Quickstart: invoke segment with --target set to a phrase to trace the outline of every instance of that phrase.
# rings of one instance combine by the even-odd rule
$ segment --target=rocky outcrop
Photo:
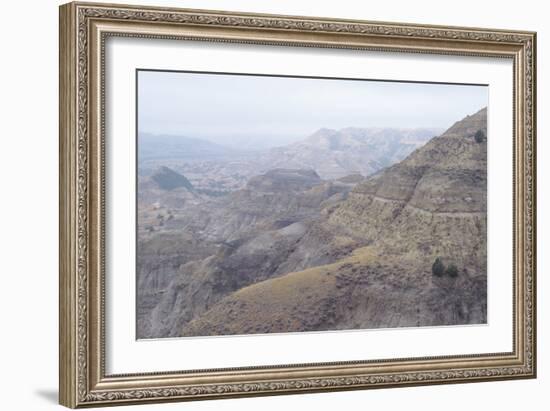
[[[479,130],[486,132],[486,109],[457,123],[441,136],[435,138],[401,162],[356,186],[344,203],[332,210],[328,219],[329,223],[362,235],[369,241],[380,241],[388,249],[401,249],[406,248],[410,251],[433,255],[462,254],[471,249],[485,249],[486,239],[487,177],[486,142],[477,142],[473,136]],[[483,262],[483,254],[475,257]]]

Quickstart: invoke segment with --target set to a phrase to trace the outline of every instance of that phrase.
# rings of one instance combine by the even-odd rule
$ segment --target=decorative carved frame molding
[[[536,297],[535,283],[536,257],[535,136],[536,34],[525,32],[282,16],[83,3],[71,3],[60,7],[60,403],[69,407],[274,394],[480,381],[517,378],[533,378],[536,374]],[[514,348],[513,352],[476,355],[297,365],[130,375],[105,375],[104,358],[104,138],[104,43],[108,36],[121,36],[296,46],[380,50],[415,53],[487,56],[514,59]]]

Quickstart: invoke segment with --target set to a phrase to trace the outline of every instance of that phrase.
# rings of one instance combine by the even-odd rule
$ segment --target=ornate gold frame
[[[535,209],[535,103],[536,33],[527,32],[311,18],[301,17],[81,3],[70,3],[60,7],[60,403],[69,407],[97,406],[158,401],[203,399],[243,396],[481,381],[518,378],[532,378],[536,376]],[[479,355],[264,367],[129,375],[105,375],[103,298],[104,288],[104,218],[103,79],[104,41],[109,36],[122,36],[286,45],[501,57],[512,59],[514,64],[514,296],[514,352]]]

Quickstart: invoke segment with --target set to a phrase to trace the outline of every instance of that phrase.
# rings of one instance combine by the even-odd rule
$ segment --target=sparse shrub
[[[449,277],[453,278],[456,278],[458,275],[458,269],[456,265],[455,264],[451,264],[447,267],[446,272],[446,273]]]
[[[440,258],[441,257],[437,257],[432,266],[432,274],[435,276],[440,277],[444,274],[445,270],[445,267]]]
[[[480,129],[475,133],[474,138],[477,143],[481,143],[485,140],[486,136],[484,131]]]

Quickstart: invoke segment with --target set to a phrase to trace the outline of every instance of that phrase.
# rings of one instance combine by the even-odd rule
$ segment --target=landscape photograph
[[[265,75],[137,70],[136,88],[136,339],[142,339],[360,330],[385,328],[478,325],[487,324],[487,123],[488,87],[484,85]]]

